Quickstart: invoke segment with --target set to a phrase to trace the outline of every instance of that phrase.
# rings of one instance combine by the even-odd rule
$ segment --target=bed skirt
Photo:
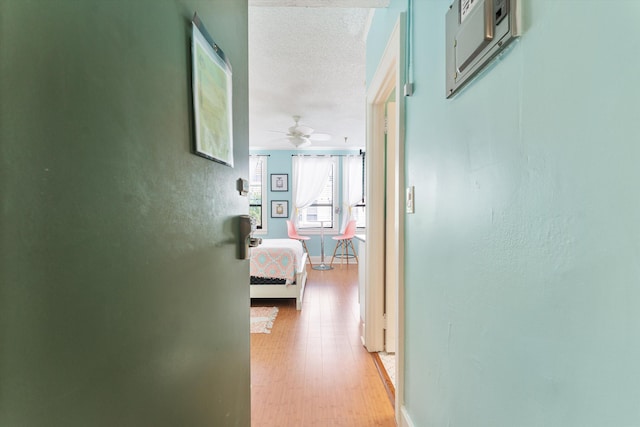
[[[250,287],[250,298],[294,298],[296,301],[296,309],[301,311],[307,277],[306,264],[306,252],[301,259],[298,272],[296,274],[294,283],[288,284],[284,283],[280,284],[270,284],[263,281],[259,283],[255,283],[251,282]],[[254,281],[254,276],[251,276],[251,280]],[[259,278],[259,279],[272,280],[272,279]]]
[[[285,285],[287,281],[286,279],[278,278],[264,277],[250,276],[250,284],[253,285]]]

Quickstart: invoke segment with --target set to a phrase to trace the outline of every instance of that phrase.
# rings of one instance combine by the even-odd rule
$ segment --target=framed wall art
[[[231,66],[223,52],[210,36],[204,27],[196,13],[192,21],[192,84],[194,115],[194,154],[233,167],[233,130],[232,107],[232,73]]]
[[[271,200],[271,218],[288,218],[289,214],[288,209],[288,200]]]
[[[271,174],[271,192],[288,192],[288,174]]]

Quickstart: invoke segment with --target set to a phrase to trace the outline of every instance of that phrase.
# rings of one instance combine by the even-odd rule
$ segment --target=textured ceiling
[[[387,7],[389,4],[389,0],[249,0],[249,6],[285,7],[337,7],[360,8],[366,8]]]
[[[250,146],[254,148],[277,149],[293,149],[283,137],[288,128],[294,124],[292,115],[302,116],[300,123],[313,128],[318,133],[329,133],[333,138],[326,142],[314,142],[310,148],[362,148],[365,144],[365,38],[372,7],[386,6],[389,0],[251,0],[249,10],[249,94],[250,116]]]

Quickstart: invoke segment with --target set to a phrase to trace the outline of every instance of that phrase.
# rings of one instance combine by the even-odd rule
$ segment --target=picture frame
[[[271,218],[289,218],[288,200],[271,200]]]
[[[224,53],[209,35],[196,13],[192,21],[192,89],[194,125],[194,154],[231,167],[234,167],[233,148],[232,86],[232,71],[231,66]]]
[[[271,192],[288,192],[288,174],[271,174]]]

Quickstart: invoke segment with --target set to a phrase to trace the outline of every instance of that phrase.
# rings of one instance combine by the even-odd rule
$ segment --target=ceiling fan
[[[297,148],[305,147],[311,145],[311,141],[327,141],[331,140],[331,136],[329,134],[319,133],[315,133],[314,129],[307,126],[301,125],[299,123],[301,116],[293,116],[295,124],[288,128],[288,132],[286,134],[286,138],[291,144]]]

